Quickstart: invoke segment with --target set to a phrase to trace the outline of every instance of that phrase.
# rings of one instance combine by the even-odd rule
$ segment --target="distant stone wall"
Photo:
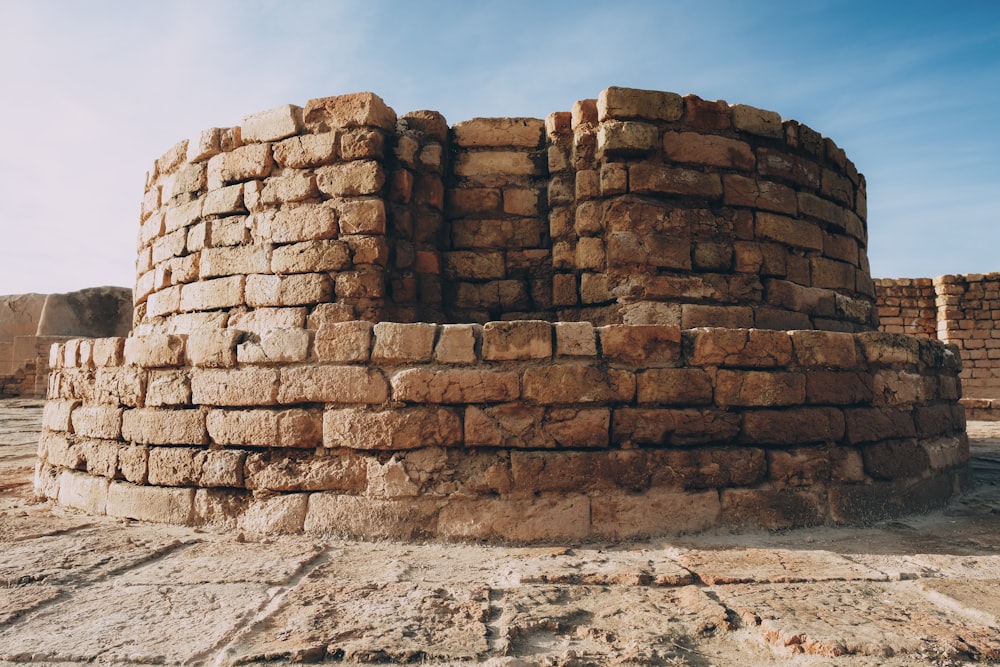
[[[938,505],[966,483],[968,447],[958,395],[958,358],[940,343],[889,334],[679,328],[667,325],[632,326],[516,321],[482,326],[348,322],[315,330],[282,328],[251,342],[221,331],[76,341],[56,346],[36,483],[41,492],[65,504],[115,516],[198,525],[214,524],[258,532],[317,532],[411,539],[428,537],[528,541],[635,537],[724,526],[773,528],[824,523],[856,523]]]
[[[98,337],[127,335],[131,326],[132,297],[130,288],[97,287],[64,294],[32,294],[0,296],[0,396],[17,396],[40,397],[46,395],[49,349],[52,344],[83,336]]]
[[[937,295],[934,283],[930,278],[902,279],[875,278],[875,284],[880,330],[891,333],[898,333],[934,339],[938,337],[938,319]]]

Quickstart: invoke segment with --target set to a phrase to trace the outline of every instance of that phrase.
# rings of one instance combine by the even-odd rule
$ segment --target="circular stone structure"
[[[938,506],[969,483],[968,454],[955,349],[933,341],[879,332],[867,256],[866,181],[832,140],[773,112],[665,92],[610,88],[546,119],[475,119],[450,127],[439,113],[423,111],[399,116],[371,92],[330,97],[250,115],[238,127],[210,130],[167,151],[148,174],[139,234],[133,332],[126,338],[75,340],[55,346],[36,475],[36,492],[69,506],[120,517],[267,532],[312,532],[406,539],[437,538],[526,542],[630,538],[716,528],[858,523]]]

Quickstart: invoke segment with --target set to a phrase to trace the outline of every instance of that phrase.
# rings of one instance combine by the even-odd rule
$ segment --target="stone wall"
[[[213,331],[76,341],[55,347],[37,483],[41,491],[65,504],[115,516],[195,524],[214,524],[264,532],[338,532],[368,536],[534,540],[633,537],[724,526],[776,528],[823,523],[852,523],[938,505],[964,483],[967,449],[954,352],[936,342],[888,334],[679,328],[667,325],[594,325],[584,322],[519,321],[453,325],[348,322],[311,329],[280,329],[251,342]]]
[[[940,505],[966,484],[968,456],[955,350],[939,342],[876,332],[875,289],[868,270],[865,181],[837,145],[807,127],[764,110],[660,92],[612,88],[542,119],[474,119],[451,127],[434,111],[397,115],[371,92],[324,98],[248,116],[240,127],[209,130],[160,157],[149,175],[141,214],[132,334],[55,346],[35,488],[64,504],[114,516],[277,532],[334,532],[371,537],[488,539],[522,541],[623,538],[727,526],[785,526],[860,522]]]
[[[305,326],[307,318],[322,320],[481,322],[506,319],[586,320],[599,324],[623,323],[862,331],[875,327],[874,286],[868,274],[865,182],[841,149],[809,128],[764,110],[657,92],[609,88],[596,100],[579,101],[572,112],[554,113],[547,119],[476,119],[448,127],[439,113],[419,112],[399,117],[373,94],[314,99],[303,108],[289,105],[248,117],[240,128],[208,130],[195,140],[179,144],[155,163],[143,202],[135,296],[137,333],[186,333],[206,327],[255,331],[274,326]]]
[[[905,333],[938,340],[955,346],[963,360],[961,375],[963,402],[972,419],[1000,420],[1000,413],[994,404],[1000,400],[1000,331],[996,324],[1000,317],[1000,274],[969,274],[965,275],[945,275],[930,279],[876,279],[877,303],[883,331]]]
[[[0,396],[17,396],[40,397],[46,396],[49,350],[52,344],[83,336],[97,337],[126,335],[130,331],[132,303],[131,289],[116,287],[97,287],[64,294],[33,294],[0,296]]]

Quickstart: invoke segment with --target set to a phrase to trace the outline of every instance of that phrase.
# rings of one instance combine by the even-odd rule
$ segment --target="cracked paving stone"
[[[457,660],[477,659],[488,651],[486,622],[489,614],[489,589],[483,586],[454,584],[435,586],[406,582],[364,582],[340,580],[328,575],[315,580],[305,580],[288,593],[277,609],[231,645],[226,656],[235,663],[282,659],[317,661],[328,659],[365,662],[408,662],[444,659]]]
[[[989,555],[959,556],[947,554],[935,554],[917,553],[907,558],[914,563],[930,570],[937,576],[958,578],[981,579],[1000,579],[1000,556]]]
[[[0,584],[12,584],[39,581],[54,583],[95,579],[105,574],[142,563],[179,546],[181,541],[167,537],[144,538],[125,529],[110,531],[105,527],[38,537],[3,545],[3,557],[0,561]]]
[[[122,574],[118,580],[126,584],[172,584],[189,585],[205,583],[228,583],[251,582],[275,585],[286,582],[323,551],[318,543],[303,538],[295,539],[284,539],[259,542],[238,542],[233,540],[222,542],[202,542],[174,552],[163,558]]]
[[[919,587],[930,595],[934,601],[947,606],[954,605],[957,611],[964,613],[983,623],[996,627],[1000,622],[1000,600],[997,596],[997,592],[1000,588],[1000,580],[992,579],[950,579],[935,578],[920,580]]]
[[[712,587],[722,602],[738,613],[746,626],[757,629],[762,639],[778,650],[789,653],[834,656],[856,655],[889,657],[903,654],[921,658],[989,660],[1000,658],[1000,637],[994,629],[957,616],[954,611],[933,603],[911,582],[850,582],[830,581],[819,583],[762,584],[732,584]]]
[[[758,582],[771,583],[840,580],[886,580],[886,575],[863,565],[852,562],[835,553],[819,550],[754,549],[701,550],[677,549],[674,556],[679,563],[691,571],[703,582],[710,585]]]
[[[263,584],[204,584],[197,586],[125,586],[114,584],[100,584],[72,593],[61,601],[49,605],[7,629],[0,628],[0,660],[24,661],[131,662],[150,664],[186,664],[202,660],[246,622],[269,598]]]
[[[53,586],[36,584],[8,587],[0,587],[0,627],[22,616],[26,613],[45,603],[55,600],[63,594],[60,588]]]
[[[501,609],[498,625],[501,638],[499,652],[528,659],[572,655],[584,661],[591,660],[602,662],[609,657],[641,664],[657,664],[687,647],[696,645],[700,639],[731,628],[727,610],[694,585],[674,588],[543,585],[530,585],[503,590],[501,599],[493,603]]]
[[[616,549],[602,550],[580,548],[541,556],[513,559],[507,563],[515,581],[522,583],[535,583],[642,586],[648,585],[663,586],[679,586],[695,583],[692,573],[670,559],[661,551],[649,549],[621,550]]]

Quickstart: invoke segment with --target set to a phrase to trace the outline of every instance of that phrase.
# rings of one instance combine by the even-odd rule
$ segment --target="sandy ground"
[[[824,528],[748,534],[718,533],[637,543],[523,548],[432,543],[408,544],[299,537],[263,538],[92,517],[33,500],[30,481],[42,403],[28,400],[0,400],[0,664],[261,664],[277,662],[404,663],[447,665],[934,665],[1000,662],[1000,423],[969,423],[978,488],[941,511],[861,528]]]

